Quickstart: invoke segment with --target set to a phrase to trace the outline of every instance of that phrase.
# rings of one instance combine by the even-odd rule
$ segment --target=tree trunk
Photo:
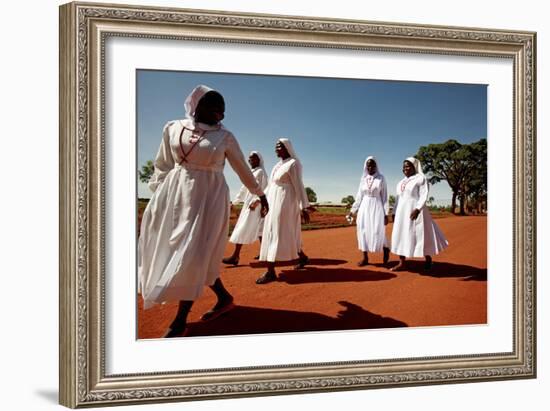
[[[453,191],[452,198],[451,211],[454,215],[455,214],[456,206],[456,204],[457,192]]]
[[[460,196],[459,200],[460,202],[460,215],[466,215],[465,210],[465,204],[466,200],[464,196]]]

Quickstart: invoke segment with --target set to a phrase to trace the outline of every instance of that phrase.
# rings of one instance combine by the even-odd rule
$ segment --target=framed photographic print
[[[159,401],[190,400],[524,378],[536,377],[535,283],[536,33],[433,26],[70,2],[60,9],[60,403],[71,408]]]

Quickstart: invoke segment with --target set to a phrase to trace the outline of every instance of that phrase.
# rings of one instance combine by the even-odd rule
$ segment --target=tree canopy
[[[305,188],[308,199],[308,201],[313,203],[317,202],[317,196],[313,189],[309,187],[307,187]]]
[[[139,179],[142,183],[146,183],[149,182],[149,181],[152,176],[154,172],[154,164],[152,160],[148,160],[142,167],[141,170],[138,170]]]
[[[342,198],[341,202],[345,204],[349,207],[351,207],[355,201],[354,197],[351,195],[345,196],[347,197]]]
[[[422,162],[423,171],[431,184],[446,180],[452,191],[452,211],[456,209],[456,200],[460,200],[460,213],[465,215],[465,205],[468,200],[475,203],[486,199],[487,181],[487,140],[483,139],[470,144],[462,144],[456,140],[452,139],[443,143],[421,146],[415,157]]]

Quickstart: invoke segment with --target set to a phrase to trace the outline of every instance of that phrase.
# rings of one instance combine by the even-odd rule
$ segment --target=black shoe
[[[179,325],[175,326],[170,326],[167,330],[163,336],[163,338],[169,338],[184,337],[188,335],[188,328],[186,324],[182,325],[184,326]]]
[[[298,264],[293,268],[297,270],[305,268],[305,264],[306,266],[309,262],[309,258],[307,256],[304,258],[300,258]]]
[[[383,263],[386,264],[389,262],[390,253],[390,249],[385,247],[383,249]]]
[[[432,267],[432,261],[431,257],[427,257],[425,262],[424,265],[424,269],[426,270],[430,270]]]
[[[256,284],[266,284],[277,280],[277,277],[275,273],[269,271],[265,273],[260,277],[256,280]]]
[[[356,266],[362,267],[367,266],[369,263],[368,259],[364,259],[362,260],[356,264],[358,265]]]
[[[237,266],[239,262],[239,258],[236,258],[232,256],[231,257],[227,257],[222,259],[222,261],[224,264]]]

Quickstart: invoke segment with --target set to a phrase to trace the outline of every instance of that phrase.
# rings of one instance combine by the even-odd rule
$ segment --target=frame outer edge
[[[59,7],[59,153],[60,160],[59,171],[59,235],[60,239],[59,260],[59,385],[59,396],[58,400],[61,405],[72,408],[77,407],[77,379],[78,359],[77,336],[77,292],[76,247],[77,231],[76,208],[76,138],[77,140],[75,125],[77,121],[75,108],[76,104],[76,17],[74,4],[64,4]]]

